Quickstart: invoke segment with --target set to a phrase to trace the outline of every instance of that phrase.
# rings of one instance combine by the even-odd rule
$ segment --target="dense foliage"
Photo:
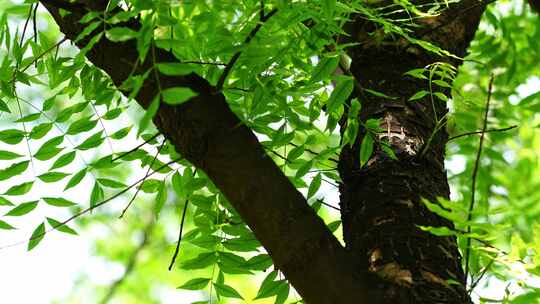
[[[335,164],[342,147],[354,144],[360,127],[367,131],[360,148],[360,166],[365,166],[374,150],[381,149],[391,158],[397,157],[388,142],[378,140],[381,120],[356,121],[363,100],[347,100],[356,84],[347,67],[350,61],[345,50],[353,44],[337,41],[351,15],[358,14],[380,26],[380,33],[402,39],[436,54],[452,56],[446,50],[408,35],[418,20],[439,14],[455,1],[433,1],[416,6],[403,0],[389,4],[394,11],[406,11],[411,18],[397,20],[362,1],[170,1],[110,0],[105,13],[90,12],[80,22],[85,28],[74,42],[87,40],[87,47],[80,49],[63,36],[46,10],[37,1],[4,1],[0,1],[0,105],[2,127],[0,132],[1,236],[15,229],[28,229],[28,238],[16,246],[46,246],[49,233],[85,234],[90,227],[101,226],[110,229],[108,238],[95,240],[95,252],[108,260],[126,265],[125,276],[110,286],[97,286],[83,277],[68,302],[85,293],[91,303],[116,299],[121,303],[160,303],[156,289],[170,287],[185,290],[199,290],[206,300],[196,303],[299,303],[300,299],[236,211],[206,175],[181,157],[151,122],[160,104],[180,105],[198,93],[186,87],[161,88],[145,112],[133,99],[146,81],[158,81],[157,72],[172,76],[198,74],[224,93],[233,112],[255,132],[267,152],[337,236],[341,237],[337,192],[340,181]],[[532,303],[540,300],[538,277],[540,246],[538,187],[538,169],[540,90],[540,21],[523,2],[500,1],[489,6],[463,65],[458,68],[442,62],[408,72],[405,76],[425,80],[427,88],[409,97],[411,104],[426,97],[447,102],[452,111],[436,121],[438,128],[447,128],[451,138],[446,148],[452,201],[425,202],[432,211],[452,220],[457,228],[421,227],[438,235],[456,235],[469,270],[472,297],[479,303]],[[130,70],[162,50],[171,51],[178,61],[152,64],[142,74],[131,74],[118,89],[104,72],[89,63],[85,56],[94,44],[103,39],[118,42],[136,40],[139,61]],[[349,119],[348,128],[341,139],[339,119]],[[176,265],[171,258],[175,253],[178,232],[182,236]],[[138,32],[128,26],[133,17],[141,22]],[[432,89],[436,87],[452,87],[452,96]],[[380,92],[366,89],[366,93],[393,99]],[[39,214],[39,221],[24,220],[29,214]],[[479,140],[482,128],[486,129],[479,154]],[[165,274],[170,263],[174,275]],[[110,223],[126,214],[121,223]]]

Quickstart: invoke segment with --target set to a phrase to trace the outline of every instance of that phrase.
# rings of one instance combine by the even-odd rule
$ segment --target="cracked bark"
[[[352,72],[363,87],[374,89],[400,98],[392,103],[372,97],[362,100],[364,105],[359,118],[386,117],[387,127],[395,131],[403,129],[404,138],[391,142],[398,151],[399,161],[390,161],[377,151],[365,168],[359,169],[358,146],[343,150],[340,157],[339,170],[344,182],[340,187],[344,232],[347,248],[343,248],[309,206],[303,197],[267,155],[250,129],[243,125],[229,108],[223,95],[202,78],[194,74],[178,77],[159,75],[162,88],[185,86],[197,92],[198,96],[179,106],[161,105],[153,122],[184,157],[207,174],[233,205],[269,253],[277,267],[281,270],[307,303],[465,303],[469,300],[463,288],[446,285],[445,280],[451,278],[464,283],[458,252],[453,238],[438,238],[419,231],[415,225],[453,225],[426,210],[419,202],[420,196],[433,200],[438,196],[448,197],[449,193],[443,163],[446,132],[438,133],[424,158],[409,155],[404,146],[409,141],[426,141],[433,128],[433,114],[420,102],[418,107],[410,108],[405,100],[422,87],[422,83],[404,78],[401,73],[445,58],[437,58],[413,46],[388,46],[377,48],[361,46],[351,50]],[[472,37],[483,9],[481,4],[464,15],[447,14],[429,21],[427,26],[438,29],[425,33],[427,39],[440,44],[455,54],[462,56]],[[128,76],[135,61],[138,56],[134,42],[113,43],[103,38],[87,54],[88,59],[110,76],[115,85],[119,86]],[[72,14],[61,16],[55,4],[60,1],[42,0],[63,33],[72,40],[84,29],[78,22],[87,10],[85,4],[73,4]],[[158,90],[153,77],[149,77],[136,97],[137,102],[146,108]],[[361,37],[369,25],[360,19],[348,26],[352,37]],[[156,62],[176,61],[173,55],[157,48]],[[465,7],[480,2],[466,0],[448,11],[454,13]],[[153,64],[147,59],[136,71],[138,75]],[[446,112],[446,105],[437,104],[439,116]],[[82,48],[88,40],[81,40],[77,45]],[[127,25],[137,29],[137,23]]]
[[[444,163],[445,144],[449,136],[444,128],[436,133],[423,156],[421,152],[434,130],[436,117],[441,118],[447,113],[446,103],[436,100],[433,108],[429,95],[419,101],[407,102],[408,98],[421,90],[427,90],[427,82],[402,75],[407,71],[424,67],[435,62],[447,62],[457,66],[462,62],[454,58],[441,58],[401,39],[395,40],[386,39],[380,44],[363,43],[348,52],[352,60],[351,71],[362,87],[378,91],[398,99],[390,100],[367,94],[359,94],[358,98],[362,101],[362,109],[358,117],[363,121],[372,118],[381,118],[383,133],[379,134],[379,139],[388,139],[398,157],[397,161],[391,159],[378,148],[363,168],[359,167],[360,142],[366,133],[361,133],[352,149],[347,146],[340,155],[339,170],[343,182],[340,186],[341,207],[345,241],[349,250],[362,262],[361,269],[366,269],[382,278],[377,288],[383,292],[384,303],[469,303],[470,299],[464,287],[466,282],[461,265],[461,257],[454,237],[437,237],[419,229],[416,225],[453,227],[453,223],[432,213],[421,203],[421,197],[435,203],[438,196],[449,199],[449,189]],[[485,4],[474,0],[460,2],[441,16],[423,21],[427,25],[412,36],[432,42],[460,57],[464,56],[477,28]],[[352,22],[348,27],[352,37],[365,37],[366,30],[375,31],[374,25],[361,19]],[[448,284],[448,280],[460,282],[463,286]],[[346,120],[342,119],[341,130],[345,130]],[[448,94],[448,89],[436,88]]]

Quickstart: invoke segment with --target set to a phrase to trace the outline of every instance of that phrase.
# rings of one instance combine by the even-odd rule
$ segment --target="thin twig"
[[[126,152],[122,153],[118,156],[112,159],[111,162],[115,161],[124,157],[134,152],[138,149],[147,144],[160,135],[159,131],[158,133],[157,133],[137,146],[130,150]]]
[[[19,98],[17,92],[16,82],[17,76],[16,76],[20,66],[20,60],[17,60],[16,66],[13,75],[13,84],[12,82],[13,89],[13,93],[16,100],[19,113],[21,120],[23,117],[23,112],[21,107]],[[33,161],[32,151],[30,146],[28,134],[25,122],[22,121],[23,130],[26,135],[24,136],[26,144],[33,173],[36,175],[34,162]],[[33,5],[31,5],[24,25],[19,44],[19,47],[21,50],[24,43],[24,39],[29,21],[32,15],[33,9]]]
[[[185,64],[192,64],[207,65],[224,66],[228,65],[227,64],[220,62],[213,62],[199,61],[192,60],[188,61],[181,61],[178,63]]]
[[[323,178],[321,178],[321,180],[329,184],[330,185],[336,187],[334,188],[338,188],[340,187],[336,184],[330,181]]]
[[[25,35],[30,18],[31,18],[34,7],[33,4],[31,4],[29,10],[25,23],[23,27],[23,31],[21,35],[20,44],[19,46],[22,47],[24,40]]]
[[[38,37],[37,22],[37,10],[39,5],[39,1],[35,6],[33,12],[33,25],[34,37],[34,41],[37,45],[38,41]]]
[[[175,250],[169,266],[168,269],[170,272],[172,268],[173,267],[179,252],[181,240],[182,240],[183,229],[187,210],[189,204],[189,200],[186,199],[185,202],[182,214],[179,232]]]
[[[478,131],[468,132],[451,137],[448,140],[448,142],[462,137],[471,135],[478,134],[494,132],[502,132],[510,130],[518,127],[518,125],[514,125],[508,127],[496,129],[490,129],[483,131]]]
[[[24,67],[20,72],[20,73],[24,73],[27,69],[48,53],[56,48],[68,39],[69,38],[65,37],[64,38],[48,49],[42,53],[37,56],[33,58],[33,60]]]
[[[334,206],[323,201],[324,200],[319,200],[321,204],[328,207],[338,211],[341,211],[340,208]]]
[[[0,250],[24,244],[26,244],[31,241],[42,237],[46,234],[63,226],[67,224],[73,220],[80,217],[85,214],[90,212],[95,209],[111,201],[127,192],[132,188],[136,186],[157,172],[166,167],[172,164],[177,162],[182,159],[182,157],[178,157],[161,166],[147,175],[140,179],[118,192],[112,196],[104,200],[73,215],[72,216],[47,230],[30,238],[30,239],[6,245],[0,247]]]
[[[140,254],[144,248],[148,245],[148,241],[153,229],[155,222],[152,218],[146,226],[143,233],[143,238],[141,242],[135,249],[131,255],[130,259],[126,265],[125,270],[123,276],[118,279],[112,284],[107,293],[100,302],[102,304],[106,304],[112,299],[118,288],[121,285],[134,269],[138,260]]]
[[[137,189],[135,193],[121,213],[119,217],[119,218],[123,218],[123,217],[136,198],[142,187],[142,183]],[[166,141],[165,138],[158,148],[157,151],[149,165],[149,166],[145,175],[148,176],[149,173],[163,147]]]
[[[467,218],[467,223],[471,222],[472,216],[472,212],[474,208],[475,198],[475,192],[478,169],[479,169],[480,161],[485,133],[487,129],[488,117],[491,97],[492,93],[494,76],[493,77],[493,73],[490,77],[488,88],[488,92],[485,109],[484,120],[477,153],[473,169],[472,177],[471,192],[471,198]],[[472,239],[468,238],[466,243],[465,254],[465,280],[468,280],[469,267],[470,253],[471,240]],[[467,233],[470,234],[471,232],[471,225],[469,224],[467,226]]]
[[[469,289],[469,293],[471,293],[481,280],[487,272],[496,259],[496,257],[493,257],[490,261],[483,269],[479,276],[472,283]]]
[[[314,155],[320,155],[320,152],[317,152],[308,148],[304,148],[304,150]],[[339,163],[339,160],[338,160],[334,158],[328,158],[328,160],[333,162],[335,163]],[[300,146],[294,143],[290,142],[289,144],[295,147],[299,147]]]
[[[105,125],[102,119],[102,118],[93,102],[90,102],[90,104],[93,110],[98,118],[98,120],[102,128],[106,138],[112,154],[114,154],[114,151],[112,143],[108,133],[105,127]]]
[[[217,93],[222,89],[226,79],[228,75],[234,66],[234,65],[240,56],[243,51],[237,51],[231,58],[227,64],[217,83],[216,88]],[[258,23],[247,36],[244,42],[244,45],[247,45],[255,36],[265,22],[274,15],[279,10],[273,9],[266,15],[262,14]]]

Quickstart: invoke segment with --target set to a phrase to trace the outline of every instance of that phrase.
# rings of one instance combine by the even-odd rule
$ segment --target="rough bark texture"
[[[362,44],[351,51],[352,71],[361,85],[400,98],[390,101],[362,95],[363,108],[359,119],[383,118],[387,137],[397,151],[399,161],[391,161],[378,150],[364,168],[359,168],[358,145],[341,153],[339,168],[344,183],[340,186],[343,223],[347,248],[343,248],[277,166],[266,154],[254,135],[230,110],[223,95],[202,78],[194,74],[181,77],[158,76],[162,88],[187,86],[200,95],[179,106],[161,105],[154,123],[184,157],[206,173],[226,196],[268,251],[277,267],[283,272],[307,303],[465,303],[469,300],[463,288],[448,285],[445,280],[452,279],[465,283],[454,238],[438,238],[420,231],[415,225],[453,225],[430,212],[420,204],[420,196],[434,201],[437,196],[448,197],[449,193],[443,162],[446,131],[438,132],[424,156],[419,158],[418,151],[433,131],[434,115],[425,101],[412,106],[405,100],[417,91],[426,87],[424,83],[403,77],[403,73],[413,68],[422,67],[437,60],[446,60],[426,53],[418,47],[398,41],[391,45]],[[445,15],[424,21],[429,29],[417,34],[419,38],[431,40],[457,55],[463,55],[476,29],[483,8],[482,1],[468,0],[456,5]],[[138,54],[134,42],[114,43],[103,38],[87,55],[89,60],[108,74],[117,86],[129,76]],[[83,28],[77,21],[90,9],[102,9],[105,1],[81,1],[82,4],[53,0],[41,0],[55,19],[60,29],[72,41]],[[136,98],[145,109],[158,91],[154,77],[149,77]],[[348,29],[354,39],[363,40],[367,33],[376,29],[359,17]],[[174,56],[162,50],[156,50],[157,62],[175,62]],[[135,70],[138,75],[153,64],[148,60]],[[439,102],[436,107],[438,117],[446,113],[446,106]],[[73,13],[62,18],[57,9],[62,6]],[[138,23],[126,25],[137,29]],[[83,46],[88,42],[84,40],[77,44]]]
[[[377,287],[384,293],[384,303],[466,303],[471,302],[464,287],[466,281],[461,266],[461,259],[454,237],[437,237],[419,229],[416,225],[452,227],[452,223],[430,212],[421,201],[421,197],[435,203],[437,197],[449,198],[449,188],[444,163],[445,144],[448,137],[444,127],[428,142],[434,131],[436,118],[442,118],[447,112],[446,104],[435,97],[433,103],[429,95],[419,101],[407,102],[408,98],[422,90],[429,90],[427,81],[405,76],[405,72],[442,61],[458,65],[460,60],[438,57],[401,38],[393,39],[386,37],[378,44],[367,38],[366,32],[378,33],[378,29],[371,23],[359,18],[349,25],[349,33],[361,44],[348,53],[352,59],[351,71],[362,88],[372,89],[397,98],[393,100],[359,92],[358,98],[363,102],[359,119],[380,118],[383,131],[379,134],[379,140],[389,140],[399,160],[393,160],[378,148],[363,169],[359,166],[360,144],[366,132],[361,133],[354,148],[344,148],[340,156],[339,171],[343,181],[340,187],[342,217],[346,247],[362,261],[362,267],[378,275],[384,282]],[[430,41],[458,56],[464,56],[467,48],[475,33],[484,5],[477,1],[463,1],[439,17],[422,21],[426,26],[415,33],[415,37]],[[460,282],[463,286],[447,284],[449,279]],[[347,121],[343,120],[341,130],[345,129]],[[435,86],[436,91],[449,91]]]

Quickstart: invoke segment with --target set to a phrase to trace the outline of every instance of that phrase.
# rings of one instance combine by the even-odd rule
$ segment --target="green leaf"
[[[56,95],[49,98],[44,101],[42,107],[42,111],[47,111],[51,109],[54,106]]]
[[[64,189],[64,191],[75,186],[80,183],[82,179],[83,179],[87,172],[87,171],[86,167],[75,174],[68,182]]]
[[[0,196],[0,206],[13,206],[14,204],[5,198]]]
[[[233,238],[235,239],[229,239],[222,243],[224,247],[228,249],[228,250],[242,252],[248,252],[257,251],[260,246],[261,246],[259,242],[255,239],[237,238]]]
[[[429,94],[429,92],[425,90],[422,90],[415,93],[415,94],[408,99],[408,101],[414,101],[422,98]]]
[[[4,221],[0,220],[0,229],[6,230],[10,230],[17,229],[15,228],[9,224]]]
[[[423,73],[427,70],[423,68],[418,68],[420,69],[414,69],[409,71],[405,73],[404,74],[404,75],[408,75],[419,79],[423,79],[427,80],[429,78],[423,75]]]
[[[30,138],[33,139],[39,139],[45,136],[52,128],[53,124],[51,123],[42,123],[33,127],[29,135]]]
[[[162,91],[162,96],[164,101],[169,104],[174,105],[178,105],[183,103],[187,101],[193,97],[198,95],[197,93],[193,91],[189,88],[183,87],[172,87],[174,88],[169,88]]]
[[[363,167],[367,162],[371,156],[373,151],[374,142],[372,137],[371,134],[367,133],[364,137],[361,144],[360,151],[360,167]]]
[[[88,138],[81,144],[76,147],[76,149],[81,150],[88,150],[96,147],[100,145],[105,139],[106,138],[102,137],[103,131],[99,131]]]
[[[277,276],[277,271],[275,270],[267,274],[261,285],[259,289],[258,294],[261,293],[261,290],[266,290],[271,289],[271,285],[272,285],[274,281]]]
[[[0,111],[7,112],[7,113],[11,113],[11,112],[7,104],[1,99],[0,100]]]
[[[162,182],[159,187],[155,202],[154,211],[155,218],[158,219],[161,211],[163,207],[167,200],[167,188],[165,182]]]
[[[150,123],[159,109],[160,100],[160,96],[159,94],[154,97],[154,98],[139,123],[139,128],[137,133],[137,137],[145,131],[148,127]]]
[[[320,187],[322,178],[320,173],[313,178],[313,179],[309,186],[308,191],[307,198],[309,199],[317,192]]]
[[[220,296],[230,298],[236,298],[243,299],[243,298],[235,289],[230,286],[225,284],[213,283],[215,289],[217,294]]]
[[[115,27],[111,29],[110,29],[105,32],[106,38],[114,42],[120,42],[125,41],[136,38],[139,34],[135,31],[129,28],[125,27]]]
[[[440,92],[435,92],[434,95],[441,100],[445,102],[448,101],[448,97],[444,94]]]
[[[110,135],[110,138],[117,140],[121,139],[128,135],[130,131],[132,128],[132,126],[128,126],[128,127],[123,128],[117,131]]]
[[[287,299],[289,294],[290,288],[288,283],[286,282],[283,284],[281,284],[277,293],[276,299],[274,303],[275,304],[284,304]]]
[[[292,150],[291,149],[287,155],[287,159],[290,161],[292,161],[296,159],[301,156],[304,153],[305,149],[304,145],[301,145],[296,147],[295,146]]]
[[[194,67],[192,65],[175,62],[170,62],[168,63],[160,63],[156,64],[157,69],[163,74],[171,76],[175,76],[186,75],[190,74],[194,71]]]
[[[76,43],[85,37],[91,34],[97,27],[101,25],[102,21],[100,20],[96,20],[98,21],[95,21],[86,26],[79,34],[73,42]]]
[[[53,157],[63,150],[63,148],[56,147],[63,142],[63,136],[59,136],[51,139],[45,142],[38,150],[34,155],[35,158],[39,160],[44,161],[49,159]]]
[[[105,120],[112,120],[118,117],[123,111],[123,109],[121,108],[114,108],[105,113],[106,114],[101,117]]]
[[[73,122],[69,127],[66,133],[66,134],[70,135],[74,135],[79,133],[86,132],[93,129],[96,125],[97,124],[97,120],[91,120],[92,116],[87,116]]]
[[[48,204],[53,206],[60,207],[68,207],[76,205],[77,204],[73,202],[64,198],[46,197],[41,198]]]
[[[98,182],[102,185],[106,187],[113,188],[126,188],[127,186],[123,183],[111,179],[105,178],[98,178],[97,181]]]
[[[23,131],[15,129],[8,129],[0,131],[0,141],[4,142],[4,143],[12,145],[20,143],[23,139],[25,134]]]
[[[87,13],[78,21],[83,24],[86,23],[87,23],[91,21],[100,16],[100,13],[96,11],[92,11]]]
[[[382,98],[393,100],[398,99],[398,97],[392,96],[390,96],[378,91],[366,88],[362,89],[366,92],[371,94],[372,95]]]
[[[194,290],[200,290],[206,287],[210,281],[210,279],[206,278],[196,278],[188,281],[182,285],[178,287],[177,288],[177,289]]]
[[[71,151],[59,157],[53,164],[49,170],[57,169],[65,166],[71,163],[74,159],[76,155],[76,153],[75,151]]]
[[[45,235],[45,224],[41,222],[33,232],[29,240],[29,242],[27,250],[29,251],[36,247],[43,239]]]
[[[92,190],[90,198],[90,207],[94,207],[94,206],[104,200],[104,193],[98,182],[96,181]]]
[[[16,185],[9,188],[4,194],[5,195],[16,196],[23,195],[29,192],[31,189],[33,185],[33,181],[31,182],[27,182]]]
[[[78,235],[78,233],[76,231],[65,224],[62,224],[62,222],[60,222],[54,219],[47,217],[47,221],[52,228],[61,232],[68,233],[66,234]]]
[[[199,269],[205,268],[216,263],[217,261],[217,257],[215,253],[213,252],[208,252],[206,253],[202,253],[193,259],[188,260],[184,261],[181,265],[181,268],[188,270]]]
[[[154,193],[158,191],[163,181],[162,181],[155,179],[146,179],[140,186],[140,188],[143,192],[148,193]]]
[[[48,172],[37,176],[41,181],[42,181],[46,183],[53,183],[58,181],[64,178],[69,175],[71,175],[69,173],[57,172]]]
[[[327,225],[328,229],[332,232],[334,232],[338,229],[341,224],[341,221],[339,220],[337,220],[332,222]]]
[[[4,169],[0,169],[0,181],[5,180],[6,180],[12,177],[20,174],[24,172],[28,168],[29,162],[30,161],[21,161],[23,162],[16,163]]]
[[[154,25],[152,20],[146,20],[146,22],[143,22],[137,38],[137,43],[136,45],[139,56],[139,61],[144,62],[147,53],[152,40],[154,36]]]
[[[91,167],[95,169],[100,169],[113,168],[119,164],[116,162],[112,162],[112,155],[107,155],[95,161],[89,165]]]
[[[190,243],[196,246],[207,249],[214,250],[216,245],[220,242],[220,238],[216,236],[207,234],[204,234],[190,241]]]
[[[242,267],[249,269],[261,271],[264,271],[270,267],[273,263],[270,257],[266,254],[260,254],[250,258]]]
[[[13,152],[4,150],[0,150],[0,160],[10,160],[18,158],[23,156],[23,155]]]
[[[37,207],[38,201],[31,201],[29,202],[22,203],[11,209],[7,214],[6,212],[5,216],[21,216],[27,214],[33,210]]]
[[[283,284],[287,284],[285,280],[280,280],[276,281],[270,281],[263,285],[261,287],[258,292],[256,297],[253,299],[259,299],[271,297],[277,295],[280,289]]]
[[[320,81],[329,78],[329,77],[336,69],[338,65],[339,61],[339,56],[334,56],[330,57],[323,57],[319,62],[313,71],[313,73],[309,83],[312,83]]]
[[[16,120],[14,121],[19,123],[22,122],[30,122],[38,119],[41,115],[41,113],[34,113],[27,115]]]
[[[387,142],[381,142],[381,148],[391,159],[396,160],[398,159],[390,144]]]
[[[340,77],[338,82],[327,102],[327,113],[331,113],[337,110],[348,98],[351,94],[354,88],[354,82],[352,77]]]

